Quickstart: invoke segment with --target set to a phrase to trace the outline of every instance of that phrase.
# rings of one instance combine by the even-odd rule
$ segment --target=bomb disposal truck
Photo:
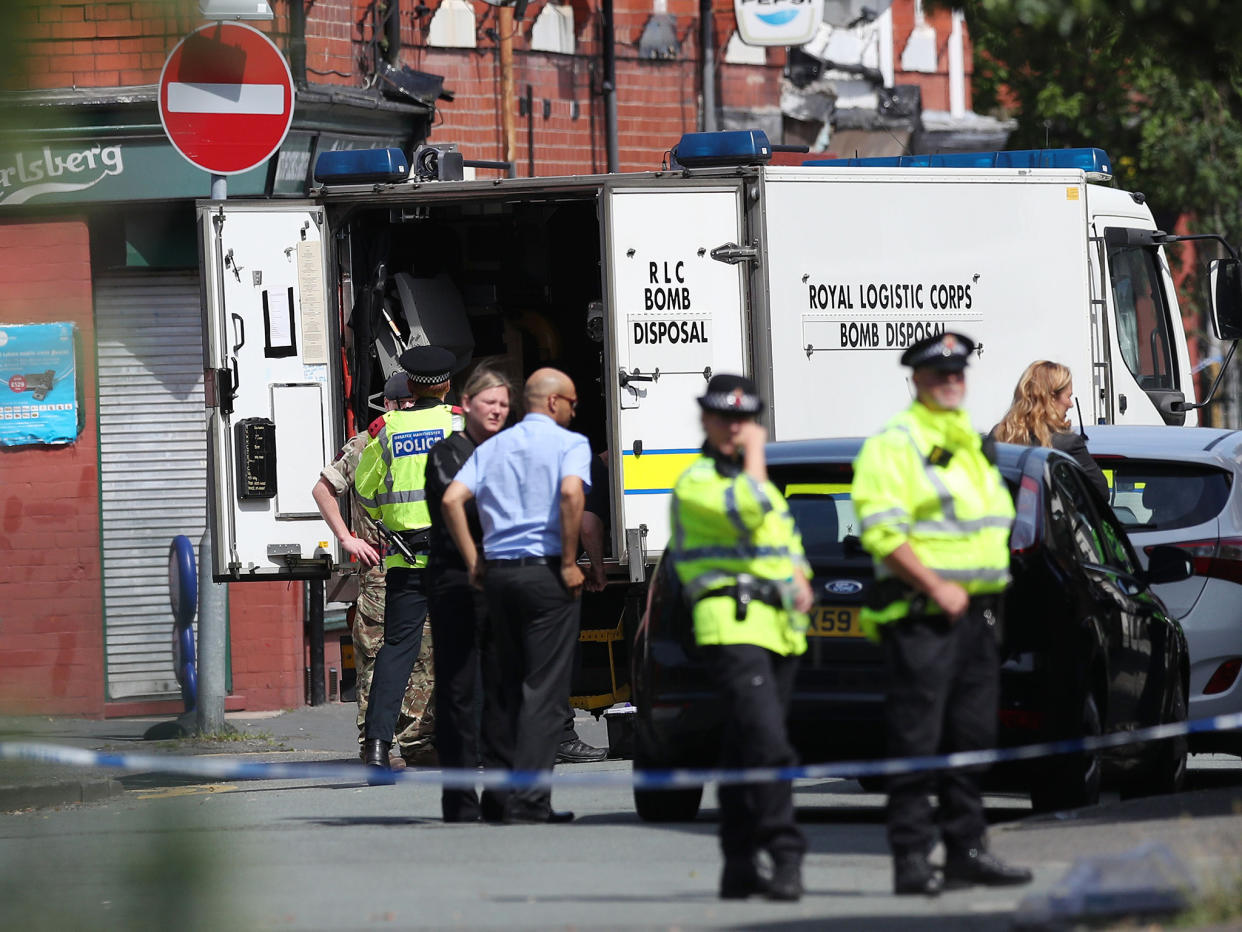
[[[484,361],[505,369],[517,384],[538,365],[558,365],[574,378],[580,400],[575,426],[608,458],[611,499],[610,579],[620,588],[641,582],[668,538],[668,492],[702,442],[695,399],[713,372],[747,372],[771,401],[765,419],[773,440],[871,434],[911,398],[897,361],[903,347],[928,334],[959,329],[979,341],[967,402],[980,431],[1001,418],[1022,368],[1037,358],[1055,359],[1071,367],[1086,422],[1197,424],[1182,318],[1163,248],[1176,238],[1159,233],[1143,197],[1107,186],[1111,163],[1100,149],[1048,150],[771,166],[769,143],[759,131],[684,136],[666,169],[647,173],[460,181],[460,153],[422,149],[410,167],[399,149],[325,153],[316,164],[317,187],[308,201],[203,201],[198,206],[205,322],[214,578],[230,581],[323,577],[342,557],[310,494],[319,472],[349,434],[376,417],[383,383],[404,346],[430,342],[453,349],[462,368]],[[1222,337],[1235,337],[1240,299],[1237,259],[1225,259],[1213,271],[1213,321]]]

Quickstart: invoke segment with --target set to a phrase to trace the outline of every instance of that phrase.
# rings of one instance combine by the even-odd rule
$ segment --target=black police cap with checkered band
[[[975,341],[963,334],[946,331],[945,332],[924,338],[909,346],[903,353],[900,360],[901,364],[915,369],[924,367],[952,371],[962,371],[969,363],[969,358],[976,348]]]
[[[764,410],[764,403],[752,381],[744,376],[725,374],[719,374],[712,377],[708,383],[706,393],[697,400],[703,410],[727,415],[742,416],[755,416]]]

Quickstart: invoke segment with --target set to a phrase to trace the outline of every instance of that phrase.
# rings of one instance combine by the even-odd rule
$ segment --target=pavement
[[[307,706],[275,712],[227,712],[226,725],[234,732],[226,737],[168,737],[179,732],[171,718],[153,717],[94,720],[64,717],[0,716],[0,742],[53,744],[95,751],[128,754],[233,756],[249,762],[358,762],[355,704],[334,702],[315,707]],[[208,783],[208,779],[155,772],[142,773],[102,767],[83,767],[27,761],[0,761],[0,812],[49,807],[107,799],[129,790]],[[579,710],[574,724],[581,740],[605,748],[609,743],[605,721]]]

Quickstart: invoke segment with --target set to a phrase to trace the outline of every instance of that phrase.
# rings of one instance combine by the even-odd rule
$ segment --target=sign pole
[[[227,199],[227,175],[212,174],[211,178],[210,197],[214,200],[223,200]]]

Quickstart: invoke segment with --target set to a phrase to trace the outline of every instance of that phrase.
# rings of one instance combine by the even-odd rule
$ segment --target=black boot
[[[363,761],[368,766],[381,768],[385,770],[390,770],[389,755],[391,748],[391,742],[380,739],[368,739],[364,742],[363,751]]]
[[[801,898],[803,890],[800,858],[799,859],[777,860],[774,865],[772,877],[768,882],[766,895],[769,900],[780,901],[797,901]]]
[[[894,856],[894,892],[899,895],[911,894],[937,897],[943,888],[943,881],[939,873],[932,868],[924,854],[903,854]]]
[[[951,850],[946,854],[945,874],[945,886],[951,889],[958,889],[974,885],[993,886],[1009,886],[1029,883],[1033,878],[1032,872],[1025,868],[1008,865],[980,846],[961,850]]]
[[[726,859],[721,877],[719,895],[721,899],[745,899],[752,895],[766,893],[768,889],[767,883],[758,871],[753,858],[739,858]]]

